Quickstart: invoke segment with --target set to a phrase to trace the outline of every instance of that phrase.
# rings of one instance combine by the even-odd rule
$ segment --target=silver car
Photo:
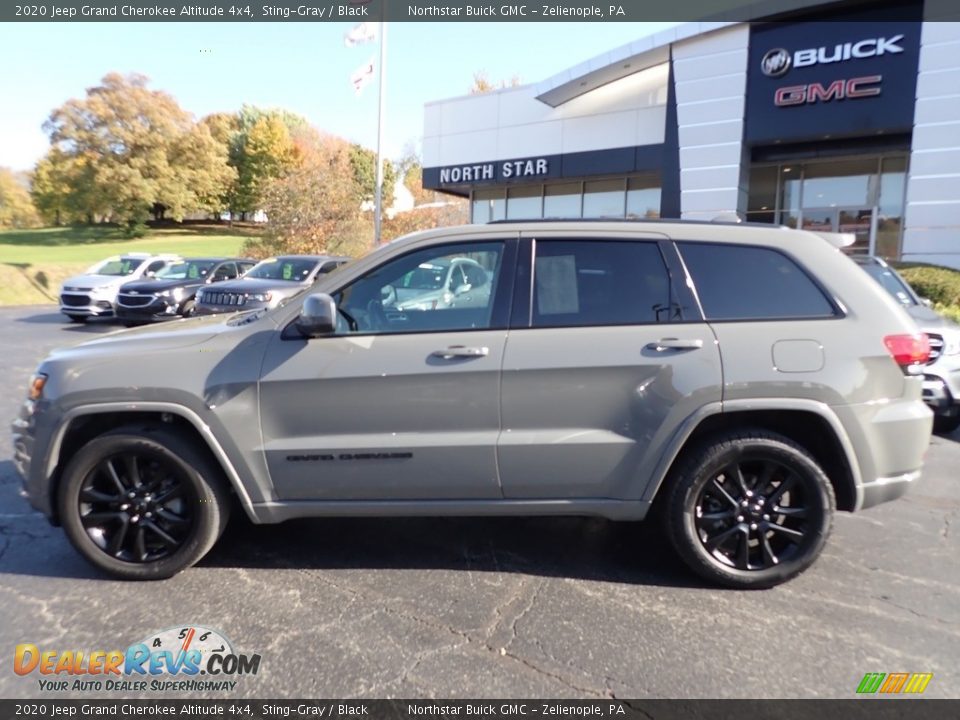
[[[63,282],[60,293],[60,310],[71,322],[82,323],[91,318],[103,318],[114,317],[117,309],[117,298],[120,287],[133,280],[152,278],[158,272],[179,259],[177,255],[156,255],[148,253],[129,253],[110,257],[90,267],[84,274],[69,278]]]
[[[918,296],[911,286],[883,259],[871,256],[854,256],[855,261],[889,293],[898,301],[927,336],[931,349],[930,356],[923,369],[923,399],[934,412],[934,430],[939,433],[950,433],[960,427],[960,325],[934,311],[928,301]]]
[[[821,235],[783,228],[695,222],[528,222],[437,229],[399,239],[319,280],[307,291],[275,309],[204,317],[107,335],[52,354],[40,364],[13,429],[14,460],[31,503],[62,527],[81,555],[111,576],[132,579],[166,578],[196,563],[217,540],[234,505],[256,523],[342,515],[590,515],[619,520],[657,519],[679,556],[703,578],[735,588],[764,588],[789,580],[812,565],[826,544],[835,511],[857,512],[900,496],[919,480],[933,416],[920,397],[930,345],[898,303]],[[424,265],[441,265],[468,257],[488,273],[489,289],[482,303],[409,310],[383,301]]]

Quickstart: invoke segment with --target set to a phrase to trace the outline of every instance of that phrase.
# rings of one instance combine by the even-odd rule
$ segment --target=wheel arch
[[[852,443],[839,419],[826,404],[811,400],[774,398],[766,400],[732,401],[712,404],[702,408],[683,424],[662,456],[644,498],[651,503],[655,502],[669,477],[688,451],[715,434],[749,428],[758,428],[778,433],[794,441],[806,449],[823,469],[832,484],[836,497],[838,510],[855,511],[859,509],[862,499],[860,468]]]
[[[59,524],[56,502],[63,470],[72,454],[92,439],[110,430],[138,423],[172,427],[185,434],[220,467],[226,479],[251,521],[258,522],[252,501],[234,465],[207,424],[192,409],[172,403],[112,403],[74,408],[66,414],[53,437],[44,470],[47,478],[52,523]]]

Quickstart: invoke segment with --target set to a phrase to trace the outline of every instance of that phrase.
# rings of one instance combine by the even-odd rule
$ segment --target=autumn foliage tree
[[[29,228],[39,226],[40,218],[22,178],[12,171],[6,168],[0,168],[0,228]]]
[[[141,223],[152,213],[157,217],[167,214],[178,220],[192,210],[216,211],[236,173],[228,165],[227,147],[216,141],[207,125],[195,122],[168,93],[148,88],[146,76],[110,74],[104,77],[100,85],[88,89],[84,98],[69,100],[51,114],[44,126],[51,139],[51,150],[37,168],[34,195],[44,212],[90,219],[106,219],[129,224]]]

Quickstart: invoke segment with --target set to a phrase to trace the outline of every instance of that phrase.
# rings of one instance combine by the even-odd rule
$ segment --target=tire
[[[960,425],[960,413],[952,415],[945,415],[937,414],[934,416],[933,431],[938,434],[952,434]]]
[[[185,318],[190,317],[194,315],[195,302],[194,299],[189,299],[184,301],[180,307],[178,313],[181,317]]]
[[[87,322],[87,316],[67,315],[71,323],[84,324]]]
[[[57,501],[62,524],[71,543],[93,565],[116,578],[127,580],[156,580],[170,577],[200,560],[216,542],[226,525],[230,508],[229,493],[220,468],[201,450],[172,430],[155,426],[126,426],[106,433],[88,442],[70,461],[61,479]],[[134,458],[135,475],[131,470],[130,457]],[[131,500],[130,492],[140,494]]]
[[[136,321],[125,320],[120,323],[126,328],[132,328],[137,327],[143,324],[143,323]]]
[[[786,437],[761,430],[747,430],[718,435],[686,454],[669,478],[663,517],[672,546],[693,571],[711,582],[737,589],[759,589],[772,587],[795,577],[812,565],[821,553],[830,533],[836,505],[833,488],[825,473],[807,451]]]

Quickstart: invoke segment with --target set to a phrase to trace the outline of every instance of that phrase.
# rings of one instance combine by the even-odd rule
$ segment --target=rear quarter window
[[[774,249],[753,246],[690,242],[678,242],[677,245],[694,283],[707,320],[757,320],[834,317],[838,311],[811,276],[787,255]]]

